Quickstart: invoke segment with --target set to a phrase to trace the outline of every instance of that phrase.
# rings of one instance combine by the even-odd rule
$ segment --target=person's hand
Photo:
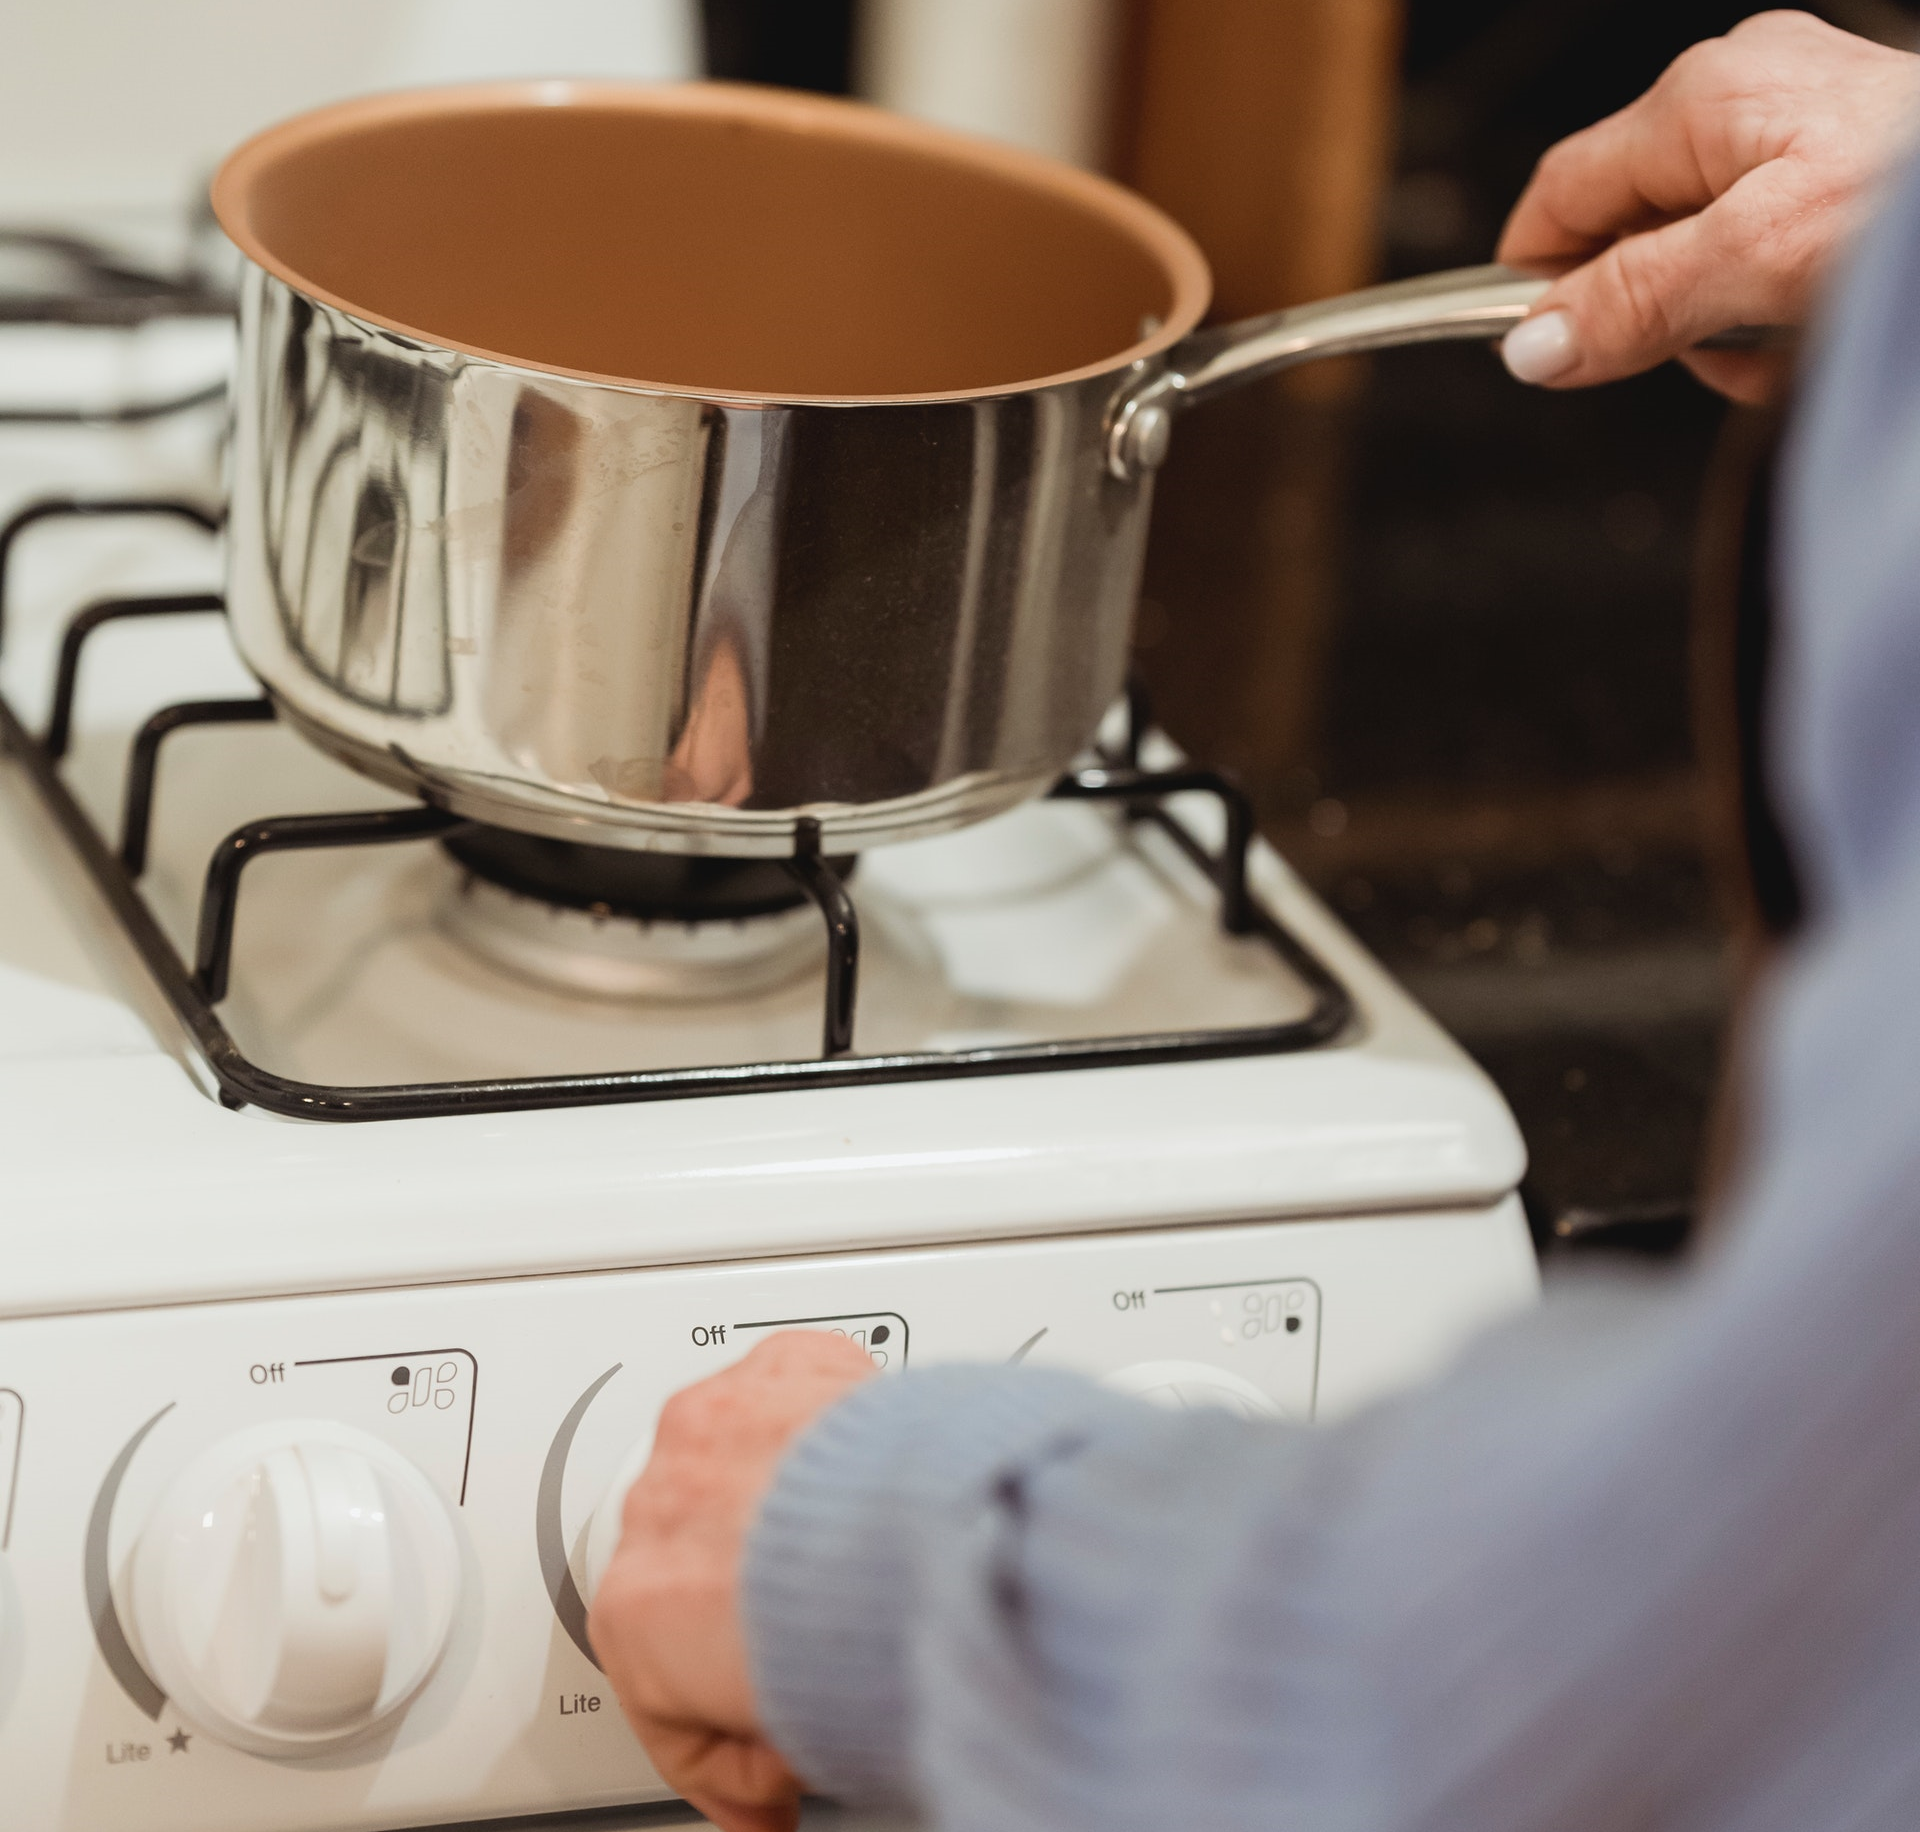
[[[791,1832],[798,1819],[799,1782],[761,1731],[749,1673],[738,1593],[747,1532],[791,1440],[829,1406],[875,1372],[866,1354],[845,1337],[797,1330],[770,1337],[734,1366],[671,1397],[660,1416],[650,1460],[624,1501],[622,1540],[594,1598],[589,1637],[624,1711],[665,1781],[726,1832]]]
[[[1799,325],[1807,316],[1823,272],[1862,216],[1874,185],[1920,128],[1920,58],[1849,35],[1802,13],[1774,11],[1745,20],[1726,36],[1692,46],[1641,99],[1547,152],[1507,222],[1497,254],[1504,263],[1563,275],[1502,345],[1508,367],[1523,381],[1569,388],[1625,377],[1677,356],[1703,381],[1736,399],[1757,403],[1776,392],[1790,360],[1786,351],[1695,351],[1689,346],[1738,325]]]

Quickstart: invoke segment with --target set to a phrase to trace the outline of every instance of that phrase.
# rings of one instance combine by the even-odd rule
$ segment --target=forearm
[[[1785,1609],[1808,1609],[1860,1553],[1860,1536],[1821,1517],[1849,1451],[1767,1442],[1764,1421],[1789,1414],[1803,1369],[1744,1366],[1739,1343],[1777,1336],[1747,1293],[1697,1297],[1629,1289],[1577,1296],[1479,1352],[1444,1385],[1324,1432],[1152,1412],[1022,1370],[933,1372],[870,1387],[828,1415],[784,1464],[748,1551],[748,1636],[767,1728],[811,1786],[844,1799],[930,1806],[947,1832],[1162,1832],[1169,1826],[1609,1831],[1652,1769],[1673,1797],[1748,1759],[1823,1683],[1810,1663],[1806,1695],[1718,1723],[1699,1704],[1725,1683],[1728,1653]]]
[[[746,1625],[757,1693],[770,1734],[815,1788],[849,1800],[898,1803],[913,1798],[914,1675],[908,1640],[939,1602],[943,1565],[965,1554],[972,1535],[994,1533],[1006,1485],[1114,1430],[1142,1410],[1074,1377],[1040,1371],[958,1368],[870,1383],[829,1412],[789,1452],[751,1534],[744,1577]]]
[[[1636,1291],[1573,1304],[1486,1355],[1449,1389],[1321,1434],[1212,1415],[1157,1413],[1066,1377],[1025,1370],[937,1370],[867,1387],[832,1411],[789,1453],[749,1543],[746,1621],[767,1729],[813,1787],[859,1802],[937,1802],[943,1824],[970,1830],[1173,1823],[1197,1794],[1249,1824],[1334,1824],[1385,1785],[1410,1697],[1464,1654],[1535,1587],[1567,1588],[1552,1537],[1530,1571],[1497,1545],[1500,1519],[1528,1513],[1524,1443],[1665,1307]],[[1444,1608],[1416,1627],[1427,1582],[1450,1572]],[[1555,1630],[1564,1646],[1601,1625],[1574,1621]],[[1436,1778],[1403,1774],[1396,1784],[1429,1793]],[[1518,1355],[1531,1370],[1524,1390],[1508,1374]]]

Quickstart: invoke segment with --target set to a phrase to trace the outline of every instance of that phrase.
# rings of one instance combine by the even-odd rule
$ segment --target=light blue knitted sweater
[[[771,1730],[812,1784],[847,1801],[913,1803],[949,1832],[1668,1832],[1915,1832],[1920,1826],[1920,183],[1910,174],[1875,229],[1831,318],[1787,469],[1780,568],[1787,609],[1776,769],[1815,915],[1763,1018],[1747,1169],[1712,1253],[1678,1279],[1557,1289],[1537,1315],[1483,1343],[1442,1383],[1324,1432],[1151,1412],[1066,1376],[1019,1370],[927,1370],[865,1387],[819,1422],[789,1454],[749,1544],[748,1639]]]

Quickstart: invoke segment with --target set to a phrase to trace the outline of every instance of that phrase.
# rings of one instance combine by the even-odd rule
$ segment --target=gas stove
[[[585,1599],[660,1400],[782,1326],[836,1330],[888,1372],[953,1357],[1072,1365],[1155,1399],[1307,1421],[1340,1416],[1419,1376],[1534,1291],[1516,1128],[1490,1084],[1261,842],[1233,785],[1185,761],[1133,705],[1051,797],[949,835],[834,860],[801,832],[792,861],[666,860],[506,835],[398,796],[341,767],[280,718],[235,658],[219,619],[219,386],[230,334],[198,297],[130,330],[15,323],[0,332],[0,551],[0,1793],[8,1832],[323,1832],[586,1812],[666,1794],[627,1733],[584,1637]],[[335,1656],[314,1595],[362,1564],[351,1660]],[[374,1498],[379,1532],[348,1531],[353,1495]]]

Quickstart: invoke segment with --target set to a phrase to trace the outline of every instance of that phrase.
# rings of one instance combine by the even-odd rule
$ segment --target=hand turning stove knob
[[[1107,1377],[1107,1386],[1162,1407],[1174,1410],[1213,1407],[1246,1418],[1272,1418],[1286,1416],[1261,1388],[1237,1373],[1203,1362],[1173,1360],[1136,1364]]]
[[[421,1471],[382,1441],[331,1421],[285,1421],[224,1439],[182,1472],[166,1493],[140,1538],[132,1566],[132,1625],[149,1669],[185,1717],[216,1738],[264,1755],[314,1752],[351,1741],[399,1711],[430,1677],[445,1647],[460,1589],[461,1555],[446,1508]]]

